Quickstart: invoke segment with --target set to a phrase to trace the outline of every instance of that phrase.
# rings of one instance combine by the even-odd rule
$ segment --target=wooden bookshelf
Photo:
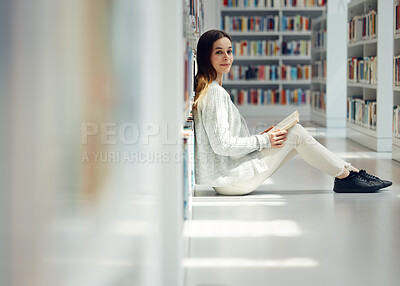
[[[348,14],[347,19],[348,23],[355,17],[366,15],[372,15],[370,11],[376,10],[376,24],[371,23],[371,31],[376,30],[376,34],[365,35],[358,29],[360,33],[350,41],[349,36],[350,29],[348,24],[347,36],[348,40],[347,51],[347,58],[351,59],[355,58],[367,62],[370,57],[376,57],[376,68],[372,64],[372,75],[376,77],[376,85],[373,77],[372,84],[359,80],[359,75],[364,73],[363,70],[357,70],[355,74],[353,67],[348,66],[347,78],[349,78],[349,72],[353,75],[357,74],[357,79],[347,82],[347,97],[359,97],[366,102],[371,101],[376,101],[376,113],[373,117],[376,122],[376,126],[371,125],[367,125],[352,121],[348,117],[347,130],[347,137],[352,140],[371,149],[380,152],[392,152],[392,129],[393,91],[392,75],[388,72],[392,73],[393,59],[392,45],[387,44],[393,42],[393,31],[391,30],[393,26],[393,2],[381,0],[353,0],[348,5]],[[380,15],[386,15],[381,18]]]
[[[218,0],[218,24],[221,27],[225,17],[244,16],[248,17],[259,16],[277,16],[279,21],[277,30],[269,31],[249,31],[225,30],[232,37],[233,41],[239,41],[246,40],[250,41],[263,40],[276,40],[281,44],[285,42],[305,40],[311,41],[311,30],[302,30],[296,31],[286,30],[282,31],[282,21],[283,17],[292,17],[298,14],[313,20],[321,16],[325,10],[325,6],[321,7],[225,7],[222,0]],[[223,86],[228,90],[232,88],[241,89],[260,88],[287,89],[291,90],[298,89],[309,90],[311,85],[311,74],[309,79],[293,80],[289,81],[285,80],[265,80],[261,81],[253,80],[242,80],[232,81],[224,80]],[[273,117],[277,114],[288,114],[299,108],[301,109],[301,113],[302,119],[310,120],[310,114],[309,99],[307,99],[307,104],[296,105],[288,104],[283,105],[279,104],[254,105],[238,106],[244,117],[258,116]],[[234,64],[241,65],[264,65],[271,64],[280,66],[285,65],[309,65],[311,61],[311,48],[307,55],[288,55],[280,54],[276,56],[261,56],[257,57],[241,56],[235,55]]]

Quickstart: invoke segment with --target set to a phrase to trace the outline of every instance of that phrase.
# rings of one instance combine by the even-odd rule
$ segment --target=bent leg
[[[317,168],[334,177],[341,175],[345,170],[351,168],[351,164],[346,162],[318,142],[300,125],[296,123],[288,132],[286,145],[280,149],[276,149],[262,150],[261,152],[267,164],[272,161],[271,167],[279,166],[286,162],[289,157],[286,153],[294,152],[298,154],[309,164]],[[280,159],[282,163],[278,165],[275,161],[279,161]]]
[[[288,131],[287,140],[284,146],[280,148],[264,149],[260,151],[264,160],[268,167],[267,171],[258,174],[246,181],[227,186],[217,187],[213,187],[216,192],[223,195],[244,195],[253,191],[258,187],[282,166],[289,160],[298,154],[309,164],[317,168],[334,177],[341,175],[345,170],[351,168],[351,164],[346,162],[340,158],[318,142],[300,125],[297,124]]]

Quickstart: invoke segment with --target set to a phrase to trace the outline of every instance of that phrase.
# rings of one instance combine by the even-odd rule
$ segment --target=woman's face
[[[233,61],[232,44],[231,42],[228,38],[224,37],[214,42],[212,50],[211,59],[211,63],[215,70],[216,70],[217,74],[218,77],[222,77],[222,75],[229,72]]]

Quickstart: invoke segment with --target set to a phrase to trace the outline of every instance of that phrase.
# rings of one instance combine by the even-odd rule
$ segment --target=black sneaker
[[[366,170],[361,169],[359,172],[360,175],[371,181],[381,182],[380,183],[382,184],[382,188],[384,188],[388,187],[392,185],[392,182],[387,180],[383,180],[366,172]]]
[[[366,179],[365,177],[358,173],[350,170],[350,175],[345,178],[341,179],[335,178],[333,191],[337,193],[373,193],[378,191],[382,187],[381,183]]]

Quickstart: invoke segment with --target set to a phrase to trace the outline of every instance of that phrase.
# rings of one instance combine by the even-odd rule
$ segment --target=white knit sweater
[[[245,121],[231,100],[229,94],[215,80],[210,86],[205,96],[198,104],[197,110],[193,110],[193,114],[195,125],[195,180],[196,184],[205,184],[213,187],[226,186],[249,179],[255,175],[268,169],[259,151],[265,148],[272,148],[267,134],[251,135]]]

